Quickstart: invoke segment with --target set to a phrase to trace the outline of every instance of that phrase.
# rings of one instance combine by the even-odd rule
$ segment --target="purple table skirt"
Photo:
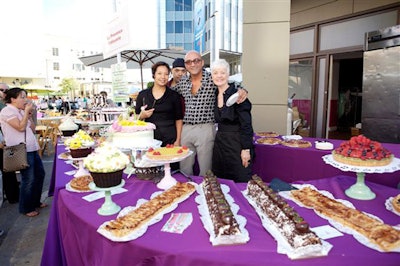
[[[229,186],[231,195],[240,208],[239,214],[247,218],[246,228],[250,236],[250,241],[245,245],[223,246],[213,247],[209,241],[209,237],[200,220],[195,199],[196,193],[176,208],[175,213],[188,212],[193,213],[193,223],[181,234],[173,234],[160,231],[171,214],[166,214],[161,221],[149,227],[146,233],[141,237],[135,240],[123,243],[112,242],[95,231],[106,220],[114,219],[117,215],[101,216],[96,213],[105,199],[101,199],[90,203],[81,198],[88,193],[75,193],[66,191],[61,184],[68,182],[71,178],[62,173],[71,169],[61,161],[57,161],[57,176],[55,194],[42,260],[42,265],[209,265],[325,265],[383,265],[397,265],[400,258],[400,253],[382,253],[366,247],[357,242],[352,236],[348,235],[328,240],[334,246],[327,257],[292,261],[285,255],[276,254],[276,242],[262,226],[260,220],[254,210],[247,202],[241,193],[245,188],[245,184],[236,184],[227,180],[220,181]],[[376,199],[369,201],[351,200],[342,192],[355,182],[354,178],[343,176],[339,176],[331,178],[308,181],[319,189],[331,191],[335,197],[350,200],[357,209],[366,211],[379,217],[388,224],[395,225],[400,223],[400,217],[386,210],[383,203],[387,198],[399,194],[398,190],[377,184],[367,182],[370,187],[377,195]],[[126,181],[125,187],[128,192],[113,196],[113,201],[122,207],[135,205],[139,198],[149,199],[150,195],[158,190],[155,184],[131,178]],[[313,227],[327,224],[327,221],[319,217],[312,211],[298,206],[291,201],[289,202]],[[182,176],[176,175],[177,179],[181,181],[187,180]],[[195,177],[195,183],[201,183],[201,177]]]
[[[304,138],[312,143],[312,147],[308,148],[293,148],[280,145],[272,145],[255,144],[255,151],[256,155],[252,169],[254,174],[258,175],[266,182],[270,182],[275,177],[279,178],[287,182],[304,181],[325,178],[340,175],[344,175],[354,177],[357,175],[351,172],[345,172],[325,163],[322,158],[324,155],[331,154],[331,151],[319,150],[315,148],[315,138]],[[376,174],[366,174],[366,180],[376,183],[396,188],[400,182],[400,171],[392,173]],[[400,158],[400,145],[396,144],[384,143],[383,146],[388,149],[398,158]],[[333,144],[336,149],[344,140],[333,140],[327,140]]]

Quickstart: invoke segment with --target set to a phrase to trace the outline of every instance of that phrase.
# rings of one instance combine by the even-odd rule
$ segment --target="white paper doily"
[[[142,236],[147,230],[148,226],[152,225],[162,220],[163,216],[168,213],[172,211],[178,207],[178,204],[184,201],[192,195],[194,191],[193,191],[170,206],[157,215],[153,217],[150,221],[145,224],[134,230],[130,233],[124,236],[120,237],[115,236],[109,231],[105,229],[105,227],[109,221],[107,221],[100,225],[96,231],[105,237],[115,242],[125,242],[133,240],[138,238]],[[134,210],[144,203],[149,200],[143,199],[138,199],[136,206],[130,206],[123,208],[120,212],[117,217],[123,216]],[[151,194],[151,199],[162,193],[162,191],[158,191]],[[197,184],[189,182],[194,185],[197,186]]]
[[[393,158],[392,162],[388,165],[384,166],[369,167],[363,166],[355,166],[349,165],[335,161],[333,158],[332,154],[327,154],[329,155],[325,155],[321,158],[325,161],[324,162],[330,165],[343,171],[347,171],[361,173],[391,173],[400,170],[400,159],[398,158]]]
[[[375,244],[370,241],[367,237],[360,233],[336,221],[331,218],[324,215],[314,210],[317,215],[325,219],[334,227],[341,232],[346,233],[351,235],[360,243],[372,249],[382,252],[386,252],[382,248]],[[299,189],[306,187],[310,187],[316,190],[320,193],[343,204],[347,207],[351,208],[356,209],[352,203],[346,200],[336,199],[330,192],[323,190],[317,190],[314,186],[306,184],[302,185],[297,185],[296,183],[295,187]],[[290,192],[288,193],[284,193],[280,192],[279,194],[285,198],[289,199],[293,201],[300,206],[310,209],[314,209],[304,205],[299,201],[293,197],[292,197]],[[366,215],[379,221],[383,223],[383,221],[378,217],[369,213],[360,211]],[[391,252],[400,252],[400,248],[395,248],[397,249],[391,250]]]
[[[392,204],[394,197],[391,197],[389,198],[385,201],[385,205],[386,209],[394,213],[399,216],[400,216],[400,212],[396,211],[393,207],[393,202]]]

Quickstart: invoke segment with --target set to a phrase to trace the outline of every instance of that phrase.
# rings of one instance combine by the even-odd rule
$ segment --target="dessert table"
[[[311,142],[312,147],[308,148],[294,148],[281,145],[268,145],[255,143],[255,157],[253,161],[253,173],[258,175],[266,182],[270,182],[275,177],[279,178],[288,182],[292,182],[300,180],[305,181],[341,175],[345,175],[355,177],[355,173],[342,171],[325,163],[322,158],[324,155],[331,154],[332,150],[319,150],[315,148],[315,141],[322,139],[306,138],[303,139]],[[400,182],[400,171],[392,173],[374,174],[366,174],[366,180],[376,183],[396,188]],[[400,144],[382,143],[382,145],[393,153],[395,157],[400,158]],[[335,146],[334,148],[338,147],[343,140],[326,139]],[[259,138],[257,135],[255,139]]]
[[[196,192],[185,201],[179,204],[173,213],[192,213],[194,222],[181,234],[162,232],[161,229],[171,215],[165,214],[161,221],[149,227],[144,235],[134,240],[127,242],[112,242],[95,231],[104,222],[116,218],[116,214],[109,216],[101,216],[96,213],[105,199],[99,199],[92,202],[85,201],[82,197],[90,193],[76,193],[65,190],[65,185],[72,177],[63,173],[74,168],[58,158],[55,164],[54,196],[42,259],[41,265],[211,265],[325,265],[398,265],[400,258],[400,253],[382,253],[371,249],[361,244],[348,234],[327,240],[333,247],[328,256],[292,261],[286,255],[278,254],[276,242],[263,227],[256,213],[243,196],[241,192],[247,185],[243,183],[236,184],[229,180],[219,180],[223,184],[229,186],[231,195],[240,209],[238,214],[247,218],[246,228],[249,233],[250,239],[248,243],[242,245],[222,246],[212,246],[209,240],[209,236],[202,224],[195,200]],[[306,181],[321,190],[328,190],[337,198],[346,199],[353,203],[357,209],[379,216],[385,223],[396,225],[400,223],[400,217],[385,209],[384,203],[387,198],[398,194],[399,190],[366,181],[369,186],[377,195],[374,200],[366,201],[353,200],[347,197],[344,192],[348,187],[354,183],[354,178],[341,175],[333,177]],[[113,201],[123,208],[127,206],[134,206],[139,198],[149,199],[152,194],[160,189],[153,183],[132,177],[125,180],[125,189],[129,190],[124,193],[113,195]],[[291,201],[287,201],[309,222],[311,227],[327,225],[327,221],[319,217],[311,210],[300,207]],[[186,182],[186,178],[178,173],[173,176],[179,181]],[[203,178],[194,176],[193,181],[199,184]],[[64,151],[64,146],[58,146],[57,155]]]

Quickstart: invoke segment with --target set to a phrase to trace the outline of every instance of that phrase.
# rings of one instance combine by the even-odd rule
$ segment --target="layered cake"
[[[100,229],[105,230],[107,234],[111,234],[114,237],[118,237],[120,238],[130,234],[134,234],[138,230],[147,225],[149,222],[160,214],[166,212],[168,208],[185,200],[195,191],[195,185],[188,183],[182,183],[178,182],[176,185],[156,196],[150,200],[145,202],[126,214],[118,217],[117,219],[107,222],[100,227]]]
[[[129,157],[119,149],[109,143],[105,142],[95,149],[93,153],[86,157],[83,162],[86,169],[92,174],[93,180],[97,187],[103,188],[115,186],[121,184],[122,175],[123,171],[130,162]]]
[[[310,230],[309,225],[293,208],[289,206],[287,202],[264,183],[260,177],[254,175],[247,185],[247,189],[245,193],[246,198],[256,205],[256,209],[260,217],[267,219],[272,228],[266,228],[267,230],[272,229],[270,233],[274,236],[277,232],[294,250],[301,248],[312,247],[311,251],[318,251],[321,247],[322,244],[320,239],[314,232]]]
[[[172,144],[167,144],[166,147],[155,148],[155,149],[151,148],[147,151],[146,155],[149,159],[156,160],[171,160],[186,156],[189,151],[189,149],[185,146],[175,146]]]
[[[389,165],[393,159],[393,154],[388,150],[382,146],[379,142],[370,140],[370,139],[362,135],[352,137],[349,141],[342,142],[339,147],[332,151],[332,155],[334,160],[341,163],[356,166],[365,166],[369,167]]]
[[[79,126],[73,122],[72,118],[66,118],[58,127],[61,132],[62,132],[63,136],[67,137],[71,136],[77,132]]]
[[[140,120],[126,119],[117,119],[109,128],[109,133],[111,133],[111,142],[116,146],[122,148],[148,148],[154,146],[154,131],[156,127],[153,123],[145,122]]]
[[[370,242],[379,247],[379,250],[388,252],[398,250],[400,249],[400,230],[397,229],[365,213],[353,208],[349,207],[333,198],[329,197],[310,187],[305,187],[299,190],[292,190],[291,194],[294,199],[309,208],[312,208],[318,214],[324,218],[333,220],[345,227],[346,227],[362,235]]]
[[[93,139],[89,134],[82,130],[77,131],[72,137],[65,140],[64,143],[70,150],[70,154],[72,158],[80,158],[85,157],[88,155],[92,152],[92,148],[95,143]]]

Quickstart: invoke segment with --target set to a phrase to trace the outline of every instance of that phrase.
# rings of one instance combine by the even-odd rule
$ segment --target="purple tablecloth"
[[[106,220],[114,219],[117,215],[105,216],[97,215],[97,210],[105,200],[101,199],[90,203],[81,198],[89,193],[75,193],[66,191],[63,186],[72,178],[65,176],[64,172],[73,168],[58,159],[54,198],[42,260],[42,265],[209,265],[311,265],[370,265],[397,265],[400,258],[400,253],[381,253],[366,247],[357,242],[352,236],[348,235],[328,240],[334,246],[327,257],[292,261],[285,255],[276,254],[276,241],[264,230],[258,217],[253,209],[247,202],[241,193],[246,184],[236,184],[227,180],[220,181],[229,186],[231,195],[240,208],[239,214],[247,218],[246,228],[250,236],[250,241],[243,245],[213,247],[209,241],[209,237],[200,220],[197,205],[194,200],[196,193],[176,208],[175,213],[188,212],[193,213],[193,223],[181,234],[176,234],[161,232],[161,228],[169,218],[170,214],[165,215],[161,221],[149,227],[146,233],[141,237],[135,240],[123,243],[112,242],[95,231]],[[372,183],[366,182],[377,195],[375,200],[365,201],[352,200],[345,196],[344,190],[354,183],[356,179],[346,176],[339,176],[330,178],[308,181],[319,189],[331,191],[335,197],[350,200],[356,208],[378,216],[386,223],[395,225],[400,223],[400,217],[386,210],[383,203],[387,198],[398,194],[399,190]],[[155,184],[131,178],[126,181],[125,187],[129,191],[124,193],[112,196],[113,201],[122,207],[135,205],[139,198],[149,199],[150,195],[158,190]],[[292,202],[288,202],[313,226],[327,225],[327,221],[319,217],[312,211],[298,206]],[[201,177],[194,177],[195,183],[201,183]],[[182,176],[176,175],[177,179],[181,181],[187,180]]]
[[[319,150],[315,148],[315,138],[304,138],[312,143],[312,147],[308,148],[293,148],[280,145],[271,145],[255,144],[255,151],[256,155],[252,169],[254,174],[259,175],[265,182],[270,182],[272,178],[277,177],[288,182],[292,182],[302,180],[304,181],[318,179],[340,175],[355,177],[357,174],[350,172],[345,172],[325,163],[322,158],[324,155],[331,154],[331,151]],[[376,183],[396,188],[400,181],[400,171],[392,173],[376,174],[366,174],[366,180]],[[382,145],[393,153],[395,157],[400,158],[400,144],[395,144],[383,143]],[[329,142],[333,143],[334,147],[338,147],[343,140],[336,140],[330,139]]]

